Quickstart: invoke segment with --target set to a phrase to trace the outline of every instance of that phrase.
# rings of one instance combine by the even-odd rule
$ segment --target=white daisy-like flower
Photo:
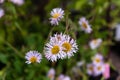
[[[115,39],[116,41],[120,41],[120,25],[119,23],[116,27],[115,35]]]
[[[75,54],[72,53],[76,53],[78,49],[78,47],[76,41],[73,39],[68,35],[64,35],[65,38],[63,38],[62,43],[62,49],[64,53],[64,55],[65,53],[67,57],[68,55],[68,59],[69,58]]]
[[[95,65],[99,65],[99,64],[103,63],[103,56],[100,54],[96,54],[92,59],[93,61],[94,66]]]
[[[66,56],[65,55],[62,50],[61,41],[57,41],[54,37],[53,39],[50,39],[49,43],[47,43],[44,49],[45,57],[49,60],[53,62],[58,60],[56,59],[62,59]],[[51,36],[51,38],[52,38],[52,37]]]
[[[12,2],[17,5],[21,5],[24,4],[24,0],[9,0]]]
[[[0,19],[3,15],[4,17],[4,11],[1,7],[0,9]]]
[[[52,13],[50,13],[52,17],[50,19],[50,23],[53,25],[58,25],[59,21],[63,18],[64,12],[65,11],[60,8],[55,8],[50,12]]]
[[[79,22],[78,22],[81,27],[80,27],[82,31],[85,31],[87,33],[91,33],[92,31],[92,29],[85,17],[83,17],[79,19]]]
[[[0,4],[4,2],[4,0],[0,0]]]
[[[89,42],[89,45],[91,49],[95,49],[99,47],[101,45],[102,41],[102,39],[100,38],[96,39],[93,39],[93,40]]]
[[[42,58],[41,54],[39,53],[37,52],[39,51],[31,51],[27,52],[27,53],[25,57],[27,59],[26,63],[28,64],[35,63],[35,62],[40,63]]]
[[[55,76],[55,70],[52,68],[48,71],[47,76],[50,80],[54,80]]]
[[[90,64],[87,64],[87,74],[89,75],[93,75],[94,73],[94,66],[91,62]]]
[[[94,68],[94,76],[96,76],[100,75],[104,72],[105,68],[103,63],[102,63],[98,65],[95,65]]]

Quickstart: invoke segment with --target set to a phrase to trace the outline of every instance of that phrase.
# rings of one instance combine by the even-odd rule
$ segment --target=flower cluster
[[[63,59],[72,57],[73,55],[74,57],[74,53],[76,53],[78,49],[78,44],[77,46],[76,40],[75,40],[68,35],[61,33],[59,34],[57,33],[52,36],[50,36],[50,38],[46,44],[45,44],[43,52],[44,52],[45,58],[46,58],[50,61],[55,62],[59,59]],[[104,72],[107,70],[109,71],[109,69],[105,69],[108,68],[108,65],[106,68],[106,64],[104,63],[103,56],[99,53],[95,55],[92,59],[92,63],[88,64],[87,65],[87,73],[92,76],[98,76],[102,74],[106,74],[104,75],[108,77],[110,76]],[[64,10],[63,10],[60,8],[55,8],[50,12],[51,16],[50,21],[51,25],[58,25],[62,18],[64,18]],[[33,63],[35,62],[40,63],[42,58],[41,54],[36,51],[31,51],[27,53],[25,57],[27,59],[26,63],[31,64],[29,63]],[[79,23],[81,30],[85,32],[86,33],[91,33],[92,31],[91,25],[89,25],[88,19],[87,21],[85,17],[81,17],[83,18],[80,18],[78,23]],[[92,50],[96,49],[97,48],[101,45],[102,41],[102,39],[100,38],[96,39],[94,39],[89,42],[89,45]],[[52,69],[50,69],[47,75],[47,76],[50,80],[54,80],[55,78],[55,71],[52,67]],[[62,74],[59,76],[58,76],[56,80],[70,80],[70,77],[66,76]],[[77,63],[77,66],[80,66],[84,64],[84,61]],[[67,27],[66,28],[67,30]]]
[[[78,49],[78,47],[75,40],[73,39],[68,35],[62,34],[63,33],[59,34],[54,34],[54,36],[50,37],[50,39],[48,43],[46,45],[44,50],[45,56],[48,60],[52,61],[53,62],[58,60],[56,59],[62,59],[68,57],[69,58],[75,54],[72,53],[76,53]]]
[[[56,59],[63,59],[67,57],[69,58],[75,54],[73,53],[76,53],[78,49],[78,47],[75,40],[73,39],[68,35],[62,34],[63,33],[59,34],[54,34],[54,36],[50,37],[50,39],[48,43],[47,42],[44,49],[45,57],[49,60],[53,62],[58,60]],[[28,61],[25,63],[29,63],[27,64],[35,62],[40,62],[41,58],[41,57],[40,53],[39,55],[37,51],[31,51],[27,53],[25,57]]]
[[[100,54],[96,54],[92,59],[93,60],[92,63],[88,64],[87,67],[87,72],[88,74],[93,76],[97,76],[101,74],[105,71],[105,65],[104,67],[105,64],[103,58],[104,57]]]
[[[63,59],[67,57],[68,58],[69,58],[75,54],[73,53],[76,53],[78,49],[78,47],[75,40],[68,35],[64,34],[60,33],[62,34],[55,34],[52,36],[51,36],[49,41],[47,41],[49,42],[45,44],[44,51],[45,57],[49,60],[53,62],[57,61],[59,59]],[[64,14],[64,10],[63,10],[60,8],[54,8],[51,12],[51,16],[53,16],[49,19],[52,20],[49,22],[53,25],[58,25],[58,22],[62,19]],[[32,63],[31,60],[30,61],[27,57],[26,59],[30,62],[28,63]],[[36,62],[38,61],[33,61]]]

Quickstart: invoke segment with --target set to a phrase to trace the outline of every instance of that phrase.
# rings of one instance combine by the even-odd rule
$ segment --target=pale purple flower
[[[1,7],[0,10],[0,18],[4,16],[4,11]]]
[[[102,63],[98,65],[94,65],[94,76],[97,76],[103,74],[103,73],[105,70],[105,68],[104,63]]]
[[[17,5],[21,5],[24,4],[24,0],[9,0],[12,2]]]
[[[54,80],[55,76],[55,70],[52,68],[48,71],[47,76],[50,80]]]
[[[30,51],[26,53],[25,59],[27,59],[26,63],[28,64],[35,63],[35,62],[40,63],[42,58],[41,54],[39,53],[37,52],[39,51]]]
[[[85,17],[81,17],[83,18],[80,18],[78,23],[79,23],[81,30],[86,32],[87,33],[91,33],[92,31],[92,29]]]
[[[102,41],[102,39],[100,38],[96,39],[94,39],[89,42],[89,45],[92,50],[96,49],[97,48],[101,45]]]
[[[51,11],[50,15],[51,13],[50,23],[53,25],[58,25],[60,20],[62,19],[64,14],[64,10],[63,10],[60,8],[55,8]]]
[[[98,65],[102,63],[103,63],[103,56],[101,54],[97,53],[92,59],[94,65]]]

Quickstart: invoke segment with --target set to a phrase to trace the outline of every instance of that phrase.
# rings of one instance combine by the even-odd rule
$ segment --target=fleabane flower
[[[28,64],[35,63],[40,63],[42,58],[41,54],[39,53],[37,52],[39,51],[29,51],[28,53],[27,51],[25,58],[27,59],[26,63]]]
[[[54,34],[54,36],[51,36],[49,41],[46,45],[44,50],[45,54],[45,56],[47,59],[52,61],[53,62],[58,60],[56,59],[63,59],[67,57],[69,58],[75,54],[72,53],[76,53],[78,49],[78,47],[75,40],[69,37],[71,36],[67,35],[60,33],[62,34]]]
[[[87,33],[91,33],[92,31],[92,29],[85,17],[81,17],[83,18],[80,18],[78,23],[79,23],[81,30],[86,32]]]
[[[4,11],[1,7],[0,10],[0,18],[4,16]]]
[[[95,65],[99,65],[99,64],[103,63],[103,56],[100,54],[96,54],[92,59],[93,61],[94,66]]]
[[[55,70],[52,68],[48,71],[47,76],[50,80],[54,80],[55,76]]]
[[[53,25],[58,25],[60,20],[62,19],[64,14],[64,10],[63,10],[60,8],[55,8],[51,11],[50,16],[51,14],[50,23]]]
[[[104,63],[100,63],[102,64],[96,65],[94,67],[94,76],[97,76],[103,74],[103,73],[105,70],[105,68]]]
[[[94,65],[92,63],[88,63],[90,64],[87,64],[87,74],[89,75],[93,75],[94,73]]]
[[[104,71],[105,70],[104,63],[102,63],[98,65],[97,65],[90,63],[91,64],[87,64],[87,74],[92,76],[96,76],[101,75]]]
[[[12,2],[17,5],[21,5],[24,4],[24,0],[9,0]]]
[[[62,50],[61,41],[57,41],[57,40],[53,38],[52,40],[50,39],[50,41],[46,44],[44,49],[45,57],[49,60],[53,62],[57,61],[58,59],[62,59],[66,56],[65,55]],[[49,37],[51,38],[53,37]]]
[[[62,74],[61,74],[55,79],[58,80],[63,80],[65,76]]]
[[[95,49],[99,47],[101,45],[102,41],[102,39],[100,38],[96,39],[93,39],[93,40],[89,42],[89,45],[91,49]]]
[[[0,0],[0,4],[2,4],[4,1],[5,0]]]
[[[92,63],[88,64],[87,67],[87,73],[92,76],[98,76],[102,74],[106,77],[109,77],[109,73],[108,75],[109,70],[107,68],[109,67],[105,68],[107,67],[105,67],[106,65],[103,60],[103,56],[100,54],[96,54],[92,59]],[[108,74],[105,74],[105,71],[106,71],[108,71],[106,73]],[[104,70],[106,69],[108,70]]]
[[[64,54],[67,54],[65,55],[69,58],[75,54],[73,53],[76,53],[78,49],[78,47],[76,41],[73,39],[68,35],[64,35],[64,37],[62,41],[62,52],[63,50]]]

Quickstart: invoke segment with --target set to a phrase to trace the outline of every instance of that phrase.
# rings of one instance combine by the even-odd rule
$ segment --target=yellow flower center
[[[96,44],[97,44],[97,40],[93,40],[93,43]]]
[[[93,71],[93,66],[90,66],[89,69],[91,71]]]
[[[54,75],[53,74],[49,74],[48,77],[48,78],[53,79]]]
[[[97,69],[100,71],[102,69],[101,65],[100,67],[99,65]]]
[[[61,15],[59,13],[55,13],[53,16],[53,18],[57,18]]]
[[[51,50],[52,54],[57,54],[60,50],[59,46],[55,45],[57,46],[53,46],[53,48]]]
[[[82,26],[86,29],[87,28],[87,24],[84,22],[83,21]]]
[[[96,58],[96,62],[99,63],[101,60],[98,58]]]
[[[30,58],[30,62],[33,63],[37,61],[37,58],[34,56]]]
[[[72,47],[70,43],[66,42],[62,44],[62,47],[65,49],[63,51],[67,53],[67,52],[71,50],[71,46]]]

